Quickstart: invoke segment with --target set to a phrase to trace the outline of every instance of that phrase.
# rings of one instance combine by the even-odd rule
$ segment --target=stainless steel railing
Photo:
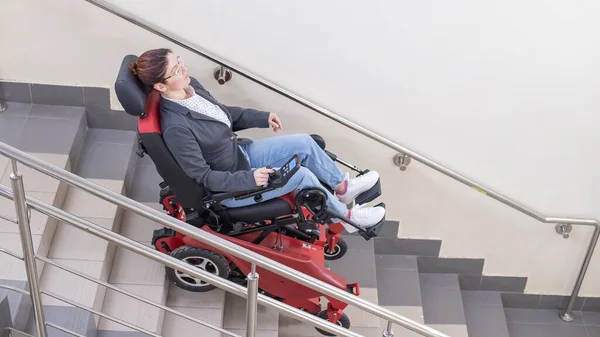
[[[58,180],[62,181],[118,206],[222,251],[252,263],[254,272],[257,266],[344,302],[390,322],[385,332],[389,336],[393,323],[424,336],[433,337],[448,337],[443,333],[400,315],[289,267],[188,224],[71,173],[58,168],[17,149],[0,142],[0,153],[11,160],[13,170],[11,176],[12,191],[0,185],[0,196],[14,200],[23,248],[25,262],[36,322],[38,337],[46,337],[45,322],[41,301],[42,293],[60,300],[64,299],[39,288],[29,222],[28,208],[30,208],[144,256],[172,268],[206,281],[222,289],[248,299],[248,313],[256,315],[256,310],[252,310],[258,303],[270,307],[304,322],[341,336],[359,337],[360,335],[303,311],[298,310],[272,298],[260,294],[252,288],[258,285],[249,281],[249,288],[245,288],[143,245],[86,220],[77,217],[57,208],[25,196],[21,173],[18,172],[17,162]],[[256,317],[247,318],[247,329],[256,328]],[[248,279],[258,278],[258,273],[251,272]],[[83,309],[98,314],[90,309],[80,306]]]
[[[392,149],[399,152],[401,159],[411,158],[445,175],[470,187],[479,192],[500,202],[541,222],[562,225],[575,225],[594,226],[595,230],[592,236],[584,259],[567,306],[561,315],[562,320],[571,321],[575,318],[571,313],[595,249],[600,233],[600,219],[587,219],[548,217],[530,209],[520,203],[498,193],[401,145],[355,123],[285,89],[235,65],[215,55],[183,41],[183,39],[161,28],[134,15],[100,0],[84,0],[94,5],[165,39],[191,52],[228,68],[234,72],[291,100],[339,123]]]
[[[192,317],[181,312],[149,300],[122,289],[111,284],[77,271],[68,267],[63,266],[43,256],[36,255],[35,259],[39,260],[47,264],[105,287],[147,304],[209,328],[220,332],[224,335],[235,337],[241,337],[241,336],[211,324]],[[69,300],[46,290],[40,288],[40,293],[44,294],[81,309],[89,312],[137,331],[156,337],[158,335],[150,331],[138,326],[129,323],[112,316],[102,313]],[[55,324],[51,322],[46,321],[44,325],[49,326],[75,336],[82,337],[86,337],[77,333]],[[27,296],[31,296],[30,292],[12,286],[0,284],[0,289],[4,289],[19,293]],[[11,256],[24,262],[24,258],[18,254],[1,248],[0,252]],[[0,195],[4,196],[9,191],[0,187]]]
[[[15,329],[10,327],[6,328],[5,327],[4,331],[8,332],[8,337],[16,337],[13,335],[17,333],[19,334],[26,337],[35,337],[26,333]],[[1,333],[0,336],[2,335]]]
[[[0,83],[0,112],[2,112],[6,110],[7,109],[7,105],[4,94],[4,89],[2,83]]]

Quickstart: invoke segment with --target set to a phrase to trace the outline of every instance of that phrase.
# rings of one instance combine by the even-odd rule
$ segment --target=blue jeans
[[[291,192],[310,187],[322,187],[321,181],[333,189],[343,182],[345,175],[336,165],[332,159],[323,151],[309,135],[305,134],[296,134],[257,140],[240,146],[253,169],[271,166],[274,170],[285,164],[294,154],[298,154],[303,165],[290,179],[283,187],[262,194],[263,201],[279,197]],[[341,202],[327,190],[327,206],[344,216],[347,214],[347,206]],[[256,203],[252,197],[242,200],[226,199],[221,203],[228,207],[241,207]]]

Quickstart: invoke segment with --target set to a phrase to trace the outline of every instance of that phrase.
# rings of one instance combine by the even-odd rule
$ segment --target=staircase
[[[596,298],[578,302],[575,322],[565,323],[558,318],[558,309],[565,304],[565,296],[523,295],[527,278],[515,276],[482,275],[485,260],[474,258],[440,258],[439,254],[442,242],[437,240],[400,239],[401,227],[400,222],[390,221],[378,238],[367,241],[355,235],[344,236],[350,248],[344,259],[328,262],[328,267],[351,282],[361,282],[361,297],[397,313],[456,337],[535,337],[539,336],[600,337],[600,305]],[[53,164],[158,210],[158,184],[161,180],[148,157],[138,159],[135,153],[136,137],[133,131],[88,128],[89,108],[9,102],[9,110],[0,114],[0,140]],[[245,300],[219,290],[203,293],[184,292],[166,282],[163,266],[73,228],[33,212],[31,220],[35,247],[38,253],[56,262],[193,317],[245,336]],[[220,333],[65,272],[55,267],[39,263],[41,287],[75,302],[113,316],[150,332],[169,337],[191,335],[218,337]],[[153,230],[160,227],[139,216],[125,212],[110,204],[20,165],[28,195],[54,205],[148,246]],[[108,337],[129,337],[146,335],[114,322],[94,315],[44,295],[43,300],[47,320],[87,336]],[[284,337],[321,336],[313,328],[274,311],[259,306],[257,337]],[[27,297],[0,290],[0,304],[8,303],[13,327],[34,335],[30,303]],[[351,330],[366,336],[380,336],[387,323],[349,306],[346,311],[352,322]],[[0,282],[27,289],[23,263],[0,253]],[[16,225],[0,219],[0,247],[22,253]],[[0,156],[1,184],[10,186],[8,160]],[[0,198],[0,213],[15,218],[13,203]],[[419,336],[395,325],[394,336]],[[49,336],[68,336],[49,327]]]

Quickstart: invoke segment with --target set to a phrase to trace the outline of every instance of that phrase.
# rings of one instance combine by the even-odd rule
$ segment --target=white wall
[[[598,190],[600,186],[598,152],[600,136],[592,131],[600,120],[596,112],[600,106],[600,52],[599,21],[600,5],[592,0],[535,2],[531,0],[494,3],[467,1],[380,1],[350,6],[345,2],[206,2],[145,0],[141,1],[112,1],[227,59],[406,146],[549,215],[600,217]],[[529,276],[527,292],[565,294],[570,291],[592,231],[577,228],[568,241],[555,234],[553,226],[540,224],[421,165],[413,164],[402,174],[390,163],[394,152],[237,76],[222,88],[209,78],[214,65],[177,48],[193,73],[224,101],[281,112],[287,132],[317,132],[325,135],[332,149],[347,160],[382,172],[390,218],[402,220],[401,236],[443,239],[442,256],[486,258],[484,274]],[[0,3],[4,19],[0,24],[0,77],[9,80],[111,87],[123,55],[170,44],[82,1],[21,0]],[[600,261],[595,257],[581,294],[600,296]],[[257,138],[271,135],[263,131],[249,133]]]

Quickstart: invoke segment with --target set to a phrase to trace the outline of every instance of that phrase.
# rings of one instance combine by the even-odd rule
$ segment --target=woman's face
[[[170,91],[178,91],[185,88],[189,85],[190,81],[187,69],[183,64],[183,60],[179,57],[172,53],[167,54],[168,61],[167,68],[165,74],[165,78],[162,83],[155,84],[155,87],[157,90],[165,92]]]

